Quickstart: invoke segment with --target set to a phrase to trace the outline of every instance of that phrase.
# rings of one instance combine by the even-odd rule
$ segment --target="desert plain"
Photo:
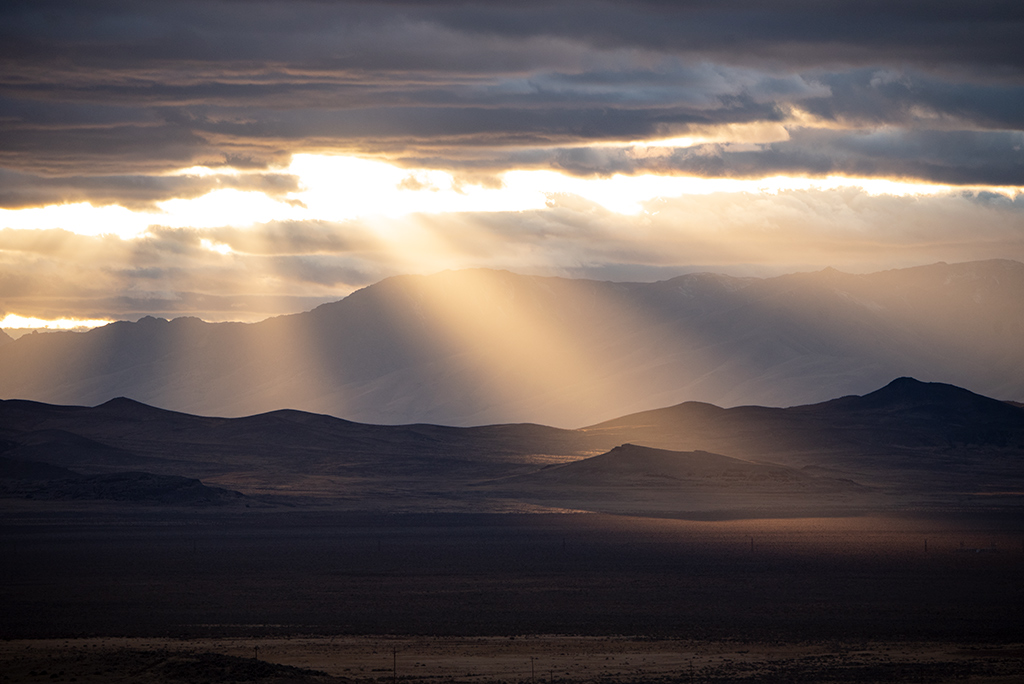
[[[0,682],[301,682],[305,681],[426,682],[1018,682],[1024,675],[1024,644],[1020,630],[1024,590],[1024,541],[1017,517],[982,512],[817,518],[689,520],[584,513],[398,514],[299,509],[195,510],[170,517],[159,507],[126,512],[104,504],[50,505],[45,513],[27,502],[8,506],[0,538],[3,548],[3,640],[0,644]]]

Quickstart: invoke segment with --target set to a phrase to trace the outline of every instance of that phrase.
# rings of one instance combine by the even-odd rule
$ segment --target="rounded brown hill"
[[[629,444],[623,444],[604,454],[558,466],[551,466],[522,478],[541,483],[573,484],[579,486],[597,486],[620,487],[626,485],[670,485],[725,486],[771,484],[785,483],[791,485],[808,484],[819,479],[802,473],[797,469],[775,464],[747,461],[704,451],[674,451]]]

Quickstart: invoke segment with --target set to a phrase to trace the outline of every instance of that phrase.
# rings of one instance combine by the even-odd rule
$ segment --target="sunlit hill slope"
[[[694,273],[658,283],[618,283],[523,276],[506,272],[479,270],[391,278],[309,312],[249,324],[155,319],[116,323],[90,332],[31,335],[0,345],[0,396],[67,404],[97,404],[121,395],[168,409],[211,415],[239,416],[289,407],[374,423],[426,422],[459,425],[529,421],[570,428],[691,399],[730,407],[741,404],[789,406],[868,392],[901,375],[950,383],[999,399],[1024,399],[1024,265],[1010,260],[932,265],[860,276],[827,270],[765,279]]]

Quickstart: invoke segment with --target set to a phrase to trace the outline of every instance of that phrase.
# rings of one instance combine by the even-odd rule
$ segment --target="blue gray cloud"
[[[1024,185],[1019,139],[1024,113],[1024,7],[1015,2],[734,1],[714,2],[240,2],[9,2],[0,7],[0,168],[6,169],[5,207],[78,197],[131,205],[199,191],[196,181],[137,180],[194,164],[259,169],[283,163],[299,151],[364,152],[445,168],[497,173],[518,163],[585,173],[634,172],[655,167],[592,147],[597,143],[643,139],[728,124],[774,121],[791,129],[791,140],[744,151],[705,148],[678,152],[659,162],[658,170],[741,177],[776,173],[894,175],[951,183]]]

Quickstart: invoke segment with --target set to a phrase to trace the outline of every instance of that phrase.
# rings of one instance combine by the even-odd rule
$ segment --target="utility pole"
[[[396,684],[397,682],[397,647],[393,647],[393,682]]]
[[[530,658],[531,662],[531,678],[532,684],[536,684],[535,669],[535,657],[531,656]]]

